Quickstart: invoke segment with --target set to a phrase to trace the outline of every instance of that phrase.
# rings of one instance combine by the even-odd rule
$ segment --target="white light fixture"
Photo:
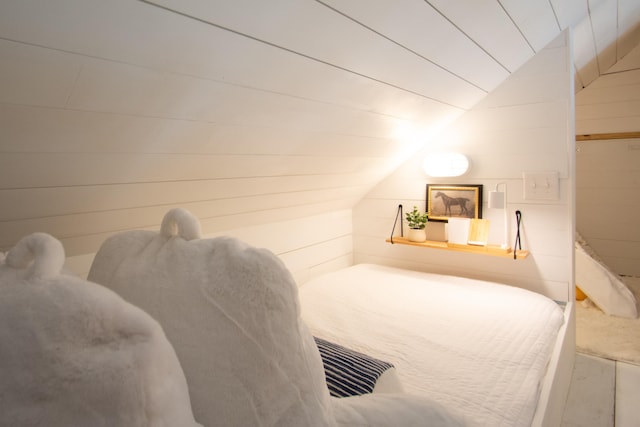
[[[508,224],[507,205],[507,182],[501,182],[496,184],[495,190],[489,192],[489,196],[488,207],[494,209],[502,209],[504,213],[504,243],[500,246],[504,249],[509,248]],[[499,192],[497,188],[501,185],[504,185],[504,192]]]
[[[428,155],[423,162],[423,168],[426,174],[432,177],[453,177],[460,176],[467,172],[469,165],[469,160],[464,154],[453,152],[447,152]]]

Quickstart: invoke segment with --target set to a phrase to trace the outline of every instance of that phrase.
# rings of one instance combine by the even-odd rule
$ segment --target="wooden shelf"
[[[592,134],[576,135],[576,141],[585,141],[602,140],[625,139],[636,139],[640,138],[640,132],[619,132],[617,133],[608,133]]]
[[[483,246],[471,245],[455,244],[446,242],[436,241],[414,242],[409,240],[405,237],[393,237],[393,244],[399,244],[431,248],[448,250],[494,256],[502,257],[513,258],[513,250],[510,248],[502,248],[499,246],[491,245]],[[516,250],[516,259],[523,259],[527,257],[530,252],[522,250]],[[391,239],[389,237],[386,242],[391,243]]]

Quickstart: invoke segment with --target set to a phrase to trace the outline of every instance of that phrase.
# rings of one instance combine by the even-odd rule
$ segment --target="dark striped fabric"
[[[322,358],[327,383],[331,396],[338,397],[345,397],[366,394],[372,392],[380,376],[388,369],[393,367],[392,363],[385,362],[325,340],[314,337]]]

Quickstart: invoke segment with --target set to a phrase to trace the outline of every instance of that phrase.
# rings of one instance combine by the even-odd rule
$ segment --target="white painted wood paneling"
[[[637,69],[640,62],[640,44],[637,45],[621,59],[606,72],[609,73],[619,73],[624,71],[627,72],[631,72]],[[606,77],[606,74],[600,77]],[[628,74],[624,74],[622,77]]]
[[[378,158],[289,156],[238,156],[193,154],[83,153],[5,153],[0,160],[0,187],[18,188],[110,184],[127,184],[131,183],[234,178],[310,175],[315,175],[319,177],[323,175],[373,172],[378,168],[385,168],[385,160]],[[31,173],[25,175],[25,169]]]
[[[616,72],[600,77],[587,88],[578,93],[576,97],[576,124],[577,134],[624,132],[633,132],[638,131],[638,119],[640,115],[638,103],[640,99],[640,69],[633,66],[633,61],[628,61],[624,68],[630,67],[630,71],[624,71]],[[640,55],[634,62],[640,66]]]
[[[637,225],[637,211],[640,207],[639,187],[640,177],[640,139],[617,139],[616,140],[584,141],[577,143],[577,224],[578,230],[610,268],[619,274],[640,275],[640,229]],[[622,61],[610,69],[609,73],[600,77],[576,95],[576,134],[631,132],[640,131],[640,49],[636,48]],[[629,3],[623,7],[632,7]],[[619,2],[619,8],[624,6]]]
[[[396,120],[373,113],[345,108],[295,97],[230,85],[209,80],[151,70],[140,67],[102,61],[87,60],[68,104],[69,109],[141,116],[254,126],[277,126],[308,131],[327,131],[341,133],[352,133],[370,136],[382,133],[388,136],[392,134]],[[380,129],[380,123],[387,125]]]
[[[577,163],[577,228],[601,258],[618,274],[631,275],[640,275],[640,229],[637,225],[637,210],[640,206],[640,140],[605,140],[603,141],[583,141],[578,144]]]
[[[469,108],[486,93],[461,79],[406,50],[394,43],[328,8],[319,2],[288,0],[280,0],[273,2],[256,2],[252,0],[237,1],[232,4],[192,1],[156,0],[153,2],[232,30],[270,43],[308,57],[393,86],[403,88],[431,99],[461,108]],[[250,15],[245,12],[251,10]]]
[[[224,231],[224,234],[239,238],[257,247],[264,247],[275,253],[284,263],[291,272],[299,286],[315,275],[318,270],[337,268],[350,265],[352,257],[352,217],[350,209],[319,215],[311,215],[305,218],[274,222],[266,225],[238,228]]]
[[[582,129],[589,129],[589,133],[595,134],[602,133],[607,133],[609,129],[614,128],[619,129],[620,132],[633,132],[637,131],[638,125],[637,118],[631,117],[617,117],[613,118],[603,118],[587,120],[579,120],[575,123]]]
[[[548,3],[531,1],[524,2],[519,0],[502,0],[501,3],[511,18],[516,24],[529,43],[537,53],[547,46],[547,44],[553,40],[553,35],[561,29],[557,21],[553,10]]]
[[[498,2],[490,0],[464,0],[453,2],[445,0],[431,0],[427,2],[454,22],[459,29],[470,37],[509,71],[513,72],[533,56],[534,52],[522,35],[514,25],[510,18]],[[488,27],[492,30],[487,31]]]
[[[604,84],[601,86],[596,86],[590,87],[586,90],[578,94],[576,107],[579,109],[589,106],[592,108],[597,107],[600,109],[600,114],[607,114],[609,106],[615,103],[634,101],[638,101],[638,93],[640,89],[640,79],[639,81],[618,84],[608,85]],[[602,78],[609,81],[609,79],[616,80],[611,76],[607,76]],[[634,73],[638,78],[640,75],[640,70]]]
[[[557,42],[550,44],[551,53],[544,51],[513,75],[476,107],[439,136],[442,147],[462,152],[471,158],[472,169],[464,177],[443,179],[428,179],[420,169],[422,158],[430,152],[429,147],[409,161],[370,192],[354,209],[354,259],[358,262],[374,258],[385,263],[410,263],[428,270],[472,276],[516,284],[557,298],[568,299],[573,281],[573,202],[573,185],[572,158],[574,154],[571,68],[571,56],[566,37],[562,49]],[[507,181],[509,189],[508,211],[522,210],[522,247],[532,253],[524,261],[389,244],[384,241],[390,234],[398,203],[409,203],[408,210],[414,203],[424,209],[425,183],[475,183],[484,185],[485,196],[498,181]],[[531,201],[522,199],[522,170],[557,170],[561,177],[561,195],[558,201]],[[542,139],[508,138],[496,141],[496,134],[512,135],[516,132],[523,135],[550,136]],[[537,74],[538,81],[533,87],[546,88],[540,92],[527,90]],[[502,218],[487,210],[487,216],[492,218],[492,224],[501,222]],[[511,235],[515,240],[515,219],[509,213]],[[502,238],[494,233],[490,243],[500,243]],[[539,61],[548,61],[547,67],[541,65]],[[561,81],[562,85],[544,84]],[[398,191],[402,186],[413,188]]]
[[[640,26],[638,26],[638,22],[640,22],[640,4],[635,0],[618,0],[618,50],[617,48],[618,59],[624,58],[624,56],[638,45],[638,39],[640,36]]]
[[[183,207],[191,211],[200,218],[207,227],[203,230],[219,230],[221,227],[208,223],[206,219],[230,218],[235,216],[244,217],[246,226],[250,226],[267,211],[280,211],[290,209],[294,213],[296,207],[307,207],[307,211],[322,204],[334,204],[344,209],[361,197],[365,189],[353,189],[346,187],[336,190],[324,190],[288,193],[275,193],[258,196],[249,196],[234,198],[174,202],[166,204],[130,207],[125,209],[116,209],[89,211],[74,213],[67,212],[63,215],[39,217],[15,218],[0,222],[0,227],[3,247],[9,246],[31,230],[48,230],[57,237],[64,238],[99,232],[106,233],[113,230],[117,231],[129,229],[152,227],[159,223],[162,213],[174,207]],[[36,212],[38,206],[31,206]],[[255,218],[251,221],[252,213]]]
[[[617,51],[616,41],[618,36],[617,29],[617,15],[618,11],[617,4],[617,0],[589,0],[589,8],[594,40],[598,52],[597,56],[598,68],[601,73],[607,70],[617,62],[616,50]]]
[[[25,103],[53,107],[60,107],[64,106],[69,96],[82,65],[82,61],[73,55],[48,50],[32,46],[26,46],[0,39],[0,76],[0,103],[21,104]]]
[[[602,119],[634,119],[640,116],[640,100],[624,100],[622,101],[612,102],[607,104],[605,109],[602,105],[583,105],[579,107],[580,112],[581,122]],[[640,85],[638,85],[638,90],[640,90]]]
[[[393,158],[410,146],[409,142],[388,137],[333,133],[325,131],[312,132],[280,126],[250,126],[166,119],[94,112],[81,112],[62,109],[0,104],[0,126],[7,135],[19,136],[3,140],[2,149],[7,152],[39,152],[66,153],[70,152],[99,153],[149,153],[251,155],[287,155],[306,156],[323,155],[357,157],[366,153],[367,157]],[[379,123],[371,120],[363,122],[362,129],[368,133],[384,131],[383,122],[390,128],[396,121],[381,119]]]
[[[310,278],[326,269],[334,269],[350,265],[352,256],[351,221],[351,210],[339,210],[327,214],[313,215],[300,219],[275,221],[262,225],[225,230],[225,232],[203,235],[203,238],[214,238],[221,235],[229,235],[240,239],[254,246],[266,248],[277,254],[291,272],[298,284],[302,284]],[[81,277],[86,277],[90,269],[95,253],[71,256],[67,258],[66,267],[72,272]],[[156,225],[148,229],[158,230],[160,226]]]
[[[351,210],[338,210],[330,213],[314,215],[309,215],[303,218],[284,221],[275,221],[267,227],[261,226],[241,226],[224,231],[225,233],[242,239],[257,247],[265,247],[277,254],[282,255],[294,252],[302,248],[310,247],[319,242],[327,242],[331,240],[344,238],[352,233],[352,215]]]
[[[211,27],[203,22],[196,26],[168,11],[151,11],[149,5],[142,2],[131,4],[130,2],[114,1],[107,4],[97,2],[66,0],[60,3],[23,1],[28,7],[5,5],[5,22],[1,22],[7,38],[21,39],[26,34],[31,43],[47,45],[47,39],[61,42],[68,50],[114,59],[125,55],[121,60],[138,64],[138,61],[191,72],[194,68],[209,69],[218,67],[220,70],[231,63],[219,64],[211,60],[217,57],[213,48],[210,55],[202,55],[201,46],[216,44],[224,54],[223,46],[229,46],[229,35],[237,42],[239,38],[224,29],[233,25],[246,26],[244,23],[253,16],[259,17],[257,22],[249,22],[251,31],[280,31],[279,34],[286,39],[287,33],[303,26],[305,17],[312,11],[314,17],[322,10],[321,2],[269,3],[270,11],[261,2],[229,3],[228,5],[217,6],[215,23],[221,27]],[[511,60],[495,52],[501,52],[499,44],[511,44],[513,48],[513,35],[526,41],[519,47],[532,46],[522,62],[568,26],[577,25],[582,19],[601,20],[586,14],[599,15],[604,2],[552,2],[545,1],[513,2],[488,2],[461,5],[461,8],[445,9],[441,7],[437,10],[470,38],[477,37],[475,42],[504,63]],[[632,30],[638,20],[639,7],[635,0],[615,0],[621,23],[607,23],[608,27],[621,27],[616,37],[624,37],[618,57],[622,57],[639,42],[640,32]],[[277,53],[268,51],[251,52],[247,65],[270,62]],[[199,10],[204,16],[197,16],[198,20],[207,17],[204,7],[188,5],[195,15]],[[312,38],[313,44],[336,43],[323,33],[324,39]],[[239,78],[237,71],[253,82],[256,77],[246,73],[250,68],[236,71],[232,78]],[[112,22],[119,22],[122,31],[111,36]],[[127,28],[137,28],[134,44],[128,35]],[[433,55],[433,61],[446,68],[448,63],[437,60],[442,53]],[[27,12],[35,8],[43,12],[37,18]],[[86,32],[90,37],[74,37],[74,32]],[[57,31],[57,22],[64,22],[65,31]],[[486,73],[486,67],[475,67],[477,74]],[[428,5],[415,1],[416,7],[428,9]],[[507,37],[495,37],[497,27]],[[411,8],[394,6],[393,11],[407,9],[405,16]],[[469,31],[467,17],[475,18]],[[594,29],[596,39],[600,39],[601,29]],[[307,25],[299,34],[311,34]],[[448,45],[474,52],[463,45]],[[502,49],[511,54],[521,55],[512,49]],[[229,73],[216,73],[218,77],[229,77]],[[169,24],[175,31],[162,31]],[[244,12],[259,10],[261,14]],[[472,57],[480,52],[461,56]],[[435,24],[422,26],[436,28]],[[527,40],[516,34],[521,32]],[[444,4],[434,3],[435,8]],[[270,80],[273,76],[263,73]],[[175,5],[185,7],[184,2]],[[241,52],[246,46],[238,46]],[[328,14],[329,19],[337,18]]]
[[[0,221],[27,219],[31,217],[42,217],[63,215],[67,213],[81,213],[152,206],[200,202],[206,202],[200,195],[209,193],[216,196],[207,201],[222,200],[231,202],[235,199],[250,198],[257,199],[266,195],[294,193],[312,191],[316,194],[332,190],[345,191],[360,191],[367,186],[363,175],[359,177],[348,174],[343,175],[311,176],[284,176],[256,178],[205,180],[193,180],[166,182],[132,183],[125,185],[92,185],[0,190],[3,209],[0,213]],[[39,204],[37,211],[28,205]]]
[[[352,236],[349,234],[343,237],[324,242],[323,241],[317,242],[312,246],[279,255],[282,260],[290,271],[291,271],[299,277],[303,274],[299,272],[312,268],[316,268],[322,263],[352,256]],[[314,264],[309,265],[309,260],[313,260]]]
[[[586,17],[589,15],[588,2],[584,0],[550,0],[561,28],[567,28],[576,25]]]
[[[6,79],[2,81],[3,140],[0,159],[2,248],[6,248],[30,231],[47,231],[64,240],[70,255],[95,250],[104,237],[121,230],[155,227],[161,212],[176,205],[196,210],[209,232],[235,227],[232,217],[241,217],[247,226],[280,219],[279,215],[292,218],[351,206],[373,183],[389,172],[414,144],[394,138],[397,128],[411,120],[419,120],[424,127],[441,124],[463,110],[430,100],[425,96],[244,36],[140,2],[83,2],[66,0],[56,3],[30,1],[2,6],[0,31]]]
[[[473,41],[463,34],[449,21],[426,2],[413,0],[364,0],[344,2],[333,0],[325,0],[320,2],[326,4],[377,32],[393,40],[406,49],[428,60],[488,92],[497,86],[508,74],[507,70],[488,54],[475,46]],[[446,40],[448,49],[441,49],[441,40]],[[463,50],[470,54],[461,57],[455,53]]]
[[[171,73],[275,92],[294,94],[300,97],[369,110],[378,110],[383,113],[414,116],[424,108],[432,115],[439,111],[450,111],[450,107],[402,89],[316,61],[247,37],[139,2],[114,1],[109,3],[90,1],[65,0],[61,2],[35,2],[31,0],[0,15],[0,35],[12,39],[75,53],[85,56]],[[113,22],[118,24],[117,34],[113,34]],[[38,7],[39,15],[29,12]]]
[[[597,59],[597,49],[594,38],[594,31],[592,25],[591,20],[587,19],[583,19],[573,27],[574,45],[574,51],[575,65],[583,85],[587,85],[593,81],[599,76],[600,72]]]
[[[456,254],[457,262],[452,265],[450,252],[436,249],[414,248],[404,245],[392,245],[388,243],[381,242],[379,238],[357,239],[354,245],[354,263],[372,263],[416,270],[467,277],[514,285],[518,287],[540,293],[554,299],[563,301],[568,299],[566,282],[549,278],[525,276],[531,274],[536,274],[539,263],[549,263],[558,269],[566,268],[566,260],[544,257],[534,260],[526,261],[524,265],[520,265],[509,258],[496,258],[463,253]]]
[[[545,1],[519,2],[493,0],[454,2],[410,0],[342,3],[330,1],[296,0],[220,2],[172,1],[27,0],[0,3],[0,128],[0,210],[1,248],[6,248],[27,232],[48,231],[63,239],[70,254],[81,255],[95,250],[103,238],[123,229],[156,227],[163,210],[180,205],[196,210],[209,234],[235,228],[239,218],[247,228],[351,208],[363,195],[438,132],[467,111],[542,47],[542,41],[554,39],[564,26],[553,23],[558,15],[578,17],[586,3]],[[542,155],[552,159],[548,165],[562,172],[568,167],[551,145],[539,143],[537,153],[530,143],[557,139],[557,126],[542,124],[567,112],[548,99],[558,88],[556,79],[541,87],[532,77],[520,73],[520,81],[510,79],[494,97],[495,107],[474,110],[459,133],[448,132],[452,146],[466,147],[476,160],[474,177],[495,183],[494,169],[510,181],[519,179],[520,169],[532,169]],[[637,7],[626,0],[619,0],[617,8],[633,18],[624,17],[623,28],[631,29]],[[546,103],[546,109],[517,105],[520,96]],[[480,147],[490,143],[506,154],[501,158]],[[627,46],[640,39],[632,31],[624,41]],[[349,255],[338,254],[334,266],[345,262]],[[501,117],[502,127],[485,126]],[[420,197],[407,190],[407,200]],[[471,148],[469,137],[480,142]]]
[[[18,239],[36,230],[70,230],[68,235],[58,232],[50,232],[63,243],[67,256],[76,256],[97,251],[105,239],[118,232],[139,229],[157,230],[160,226],[160,221],[168,209],[175,207],[187,208],[200,219],[203,231],[208,235],[213,233],[225,234],[234,229],[240,224],[244,227],[261,226],[268,228],[274,223],[305,218],[347,209],[357,202],[358,198],[321,201],[315,201],[300,205],[289,205],[285,207],[273,207],[222,214],[218,213],[198,204],[154,207],[93,213],[80,215],[70,215],[14,222],[7,226],[3,223],[2,235],[6,233],[8,237]],[[309,263],[316,263],[313,259]]]

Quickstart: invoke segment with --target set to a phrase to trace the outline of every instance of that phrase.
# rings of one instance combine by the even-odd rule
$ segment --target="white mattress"
[[[314,335],[393,363],[406,392],[429,397],[463,413],[474,426],[530,426],[539,396],[539,388],[559,329],[563,322],[563,311],[555,302],[541,295],[514,287],[464,278],[416,272],[381,266],[361,264],[314,279],[300,287],[302,316]]]

